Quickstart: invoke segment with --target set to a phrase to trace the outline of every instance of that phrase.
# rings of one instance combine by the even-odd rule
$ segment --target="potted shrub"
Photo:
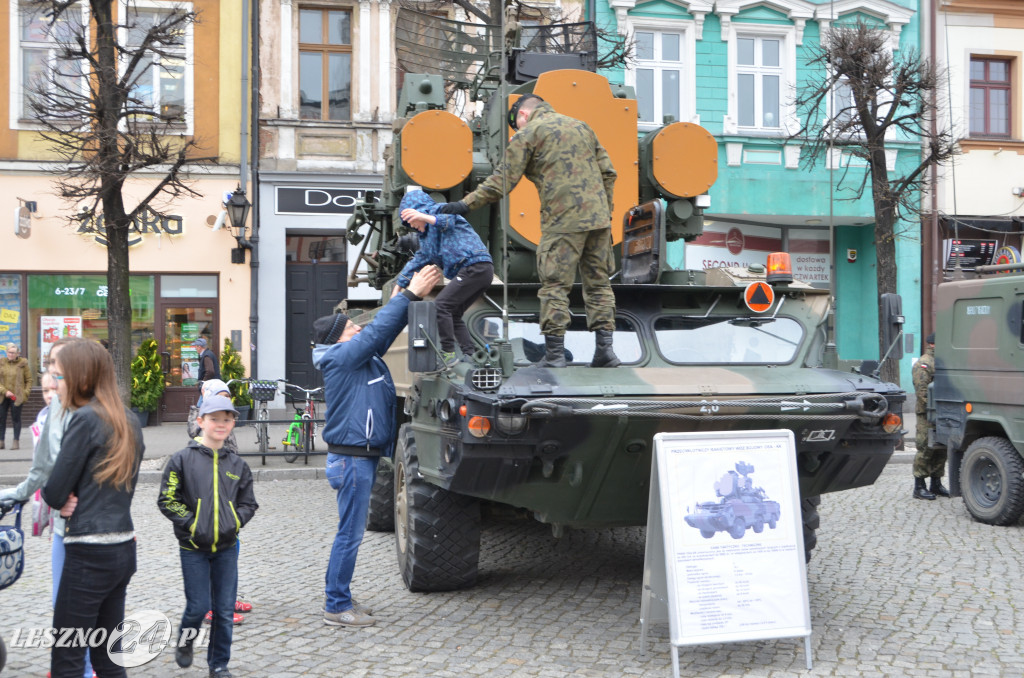
[[[248,419],[253,401],[249,393],[248,384],[239,382],[231,383],[231,380],[244,379],[246,375],[246,371],[240,355],[233,345],[230,339],[225,338],[223,350],[221,354],[221,379],[228,383],[232,402],[239,413],[239,419]]]
[[[162,368],[157,343],[152,337],[143,341],[136,356],[132,361],[131,366],[132,387],[130,397],[130,407],[137,414],[141,426],[147,426],[150,414],[156,411],[165,387],[165,378]]]

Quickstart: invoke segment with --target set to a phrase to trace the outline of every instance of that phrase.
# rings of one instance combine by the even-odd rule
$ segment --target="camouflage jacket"
[[[929,347],[914,365],[912,372],[913,383],[916,394],[916,399],[915,414],[925,414],[927,410],[927,393],[928,385],[933,381],[935,368],[934,347]]]
[[[474,191],[463,199],[470,209],[501,199],[505,181],[510,192],[524,176],[536,185],[540,198],[542,233],[574,233],[610,227],[613,202],[613,187],[617,175],[607,151],[602,147],[592,129],[582,121],[557,113],[548,103],[540,103],[532,113],[526,126],[514,135],[508,144],[505,162]]]

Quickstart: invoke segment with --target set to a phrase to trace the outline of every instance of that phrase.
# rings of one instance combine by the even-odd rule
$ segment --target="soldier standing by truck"
[[[913,474],[915,478],[913,497],[918,499],[933,500],[938,496],[949,497],[949,492],[941,483],[946,461],[946,451],[944,447],[929,447],[928,442],[929,425],[927,419],[927,409],[928,387],[934,379],[935,365],[935,334],[927,335],[925,351],[913,367],[913,382],[916,394],[916,453],[913,465]],[[926,478],[930,478],[930,488],[925,485]]]
[[[463,216],[472,209],[499,200],[525,176],[536,185],[541,200],[541,237],[537,252],[537,271],[542,287],[538,294],[541,301],[541,331],[545,338],[545,356],[537,365],[545,367],[566,367],[564,336],[571,320],[568,299],[578,269],[581,277],[589,330],[596,333],[596,347],[591,367],[614,367],[621,364],[613,350],[613,334],[615,327],[615,298],[609,281],[613,264],[611,222],[616,172],[609,156],[588,124],[556,112],[539,96],[525,93],[510,109],[508,120],[510,127],[517,132],[509,142],[504,163],[474,191],[461,200],[444,205],[440,212]]]

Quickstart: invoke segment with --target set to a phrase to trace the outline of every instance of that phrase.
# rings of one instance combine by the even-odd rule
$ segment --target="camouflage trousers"
[[[613,266],[611,230],[607,228],[574,233],[542,233],[537,252],[538,276],[542,286],[539,292],[541,333],[545,335],[563,336],[570,325],[569,294],[578,272],[582,283],[583,297],[589,330],[615,330],[615,300],[609,279]]]
[[[925,414],[916,414],[916,436],[915,441],[917,449],[913,464],[913,474],[915,478],[942,477],[944,473],[947,456],[947,450],[943,447],[928,447],[928,431],[929,425]]]

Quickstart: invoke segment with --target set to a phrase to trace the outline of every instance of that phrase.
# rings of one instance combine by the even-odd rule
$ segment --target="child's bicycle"
[[[304,463],[308,463],[308,455],[315,451],[315,440],[317,429],[317,422],[316,401],[313,396],[323,392],[323,387],[309,389],[289,383],[281,384],[285,390],[291,388],[304,394],[304,404],[295,406],[295,418],[288,428],[282,441],[284,448],[284,458],[286,462],[292,463],[301,455],[305,455]],[[290,447],[294,452],[289,452]]]
[[[248,393],[256,404],[256,421],[253,425],[256,429],[257,447],[262,458],[262,462],[265,466],[267,451],[275,448],[270,445],[269,430],[270,416],[267,402],[274,400],[278,390],[278,383],[284,380],[235,379],[228,382],[229,387],[232,383],[239,382],[248,383]]]

